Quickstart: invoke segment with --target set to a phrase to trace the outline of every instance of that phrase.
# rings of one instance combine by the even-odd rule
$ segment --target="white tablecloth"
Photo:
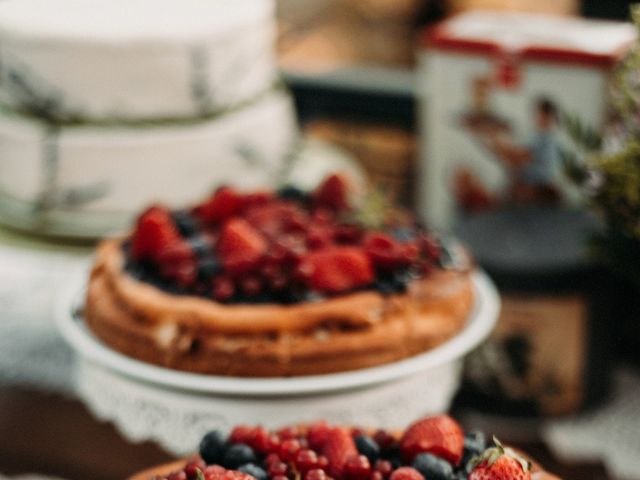
[[[78,276],[87,268],[91,255],[91,247],[68,247],[37,240],[31,240],[0,228],[0,385],[13,385],[32,386],[69,394],[73,388],[73,354],[58,334],[51,313],[52,306],[57,294],[69,280]]]

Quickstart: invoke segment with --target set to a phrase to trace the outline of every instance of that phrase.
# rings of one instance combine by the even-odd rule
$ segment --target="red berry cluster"
[[[342,176],[332,175],[310,194],[301,193],[294,198],[268,192],[242,194],[228,187],[220,188],[205,201],[183,215],[191,225],[185,229],[170,211],[160,206],[151,207],[140,216],[130,240],[130,258],[134,263],[148,267],[162,280],[187,292],[209,297],[221,302],[249,300],[263,298],[267,301],[300,301],[309,293],[331,295],[376,285],[377,278],[391,278],[395,273],[411,271],[414,276],[426,274],[440,259],[440,246],[432,236],[412,224],[403,227],[409,238],[398,239],[388,231],[371,231],[346,220],[350,212],[347,183]]]
[[[506,479],[531,480],[528,462],[495,440],[496,445],[487,449],[484,435],[477,432],[465,436],[457,422],[446,414],[417,420],[399,437],[381,429],[373,433],[356,428],[336,427],[321,421],[309,425],[284,428],[276,431],[270,431],[263,427],[236,426],[227,438],[218,431],[209,432],[200,444],[200,456],[190,460],[182,470],[153,480],[430,480],[434,479],[457,480],[502,480]]]

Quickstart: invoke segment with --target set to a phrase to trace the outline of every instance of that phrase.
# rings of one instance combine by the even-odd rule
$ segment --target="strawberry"
[[[396,240],[390,236],[381,232],[370,232],[365,237],[363,243],[363,247],[374,265],[383,270],[391,270],[397,267],[405,265],[409,265],[417,259],[419,252],[417,245],[413,243],[403,243]]]
[[[326,440],[322,449],[322,453],[328,460],[327,470],[331,477],[338,479],[342,478],[345,466],[347,461],[350,457],[358,455],[358,451],[354,441],[348,429],[339,427],[331,428],[327,433]]]
[[[309,426],[307,436],[308,441],[311,448],[317,451],[322,451],[330,430],[331,429],[326,421],[317,421]]]
[[[242,196],[242,204],[243,208],[252,207],[250,206],[266,204],[273,201],[274,197],[273,193],[266,191],[255,191],[257,192],[248,193]]]
[[[195,214],[203,223],[219,223],[239,213],[244,204],[243,196],[228,187],[221,187],[214,192],[204,203],[195,208]]]
[[[325,179],[315,190],[312,196],[314,206],[327,208],[334,211],[342,211],[348,209],[348,184],[346,178],[338,174],[333,174]]]
[[[392,472],[389,480],[425,480],[424,476],[420,472],[415,469],[411,467],[401,467]]]
[[[497,446],[488,449],[481,455],[471,460],[472,469],[467,480],[531,480],[531,466],[529,462],[508,448],[504,448],[500,442],[494,436],[494,441]]]
[[[374,279],[374,273],[369,259],[365,253],[357,247],[341,246],[333,246],[309,252],[301,261],[298,270],[309,287],[319,291],[334,293],[345,291],[370,284]]]
[[[463,455],[464,441],[464,434],[462,429],[456,421],[447,415],[440,415],[419,420],[408,428],[401,439],[400,444],[401,453],[406,461],[411,462],[415,456],[419,453],[427,452],[444,459],[455,465],[459,463]]]
[[[196,257],[194,251],[186,240],[179,238],[159,251],[155,259],[161,274],[164,278],[172,280],[178,284],[181,288],[187,288],[193,285],[197,278],[197,272]]]
[[[307,219],[306,214],[297,206],[280,200],[276,200],[270,202],[252,205],[244,210],[244,218],[255,228],[259,230],[268,237],[276,238],[283,232],[291,230],[288,227],[294,218],[299,223],[307,223]]]
[[[392,269],[402,263],[401,255],[402,253],[402,246],[388,235],[380,232],[372,232],[367,234],[364,240],[363,246],[367,254],[375,266],[384,269]]]
[[[157,262],[161,268],[166,265],[168,266],[177,264],[190,263],[195,262],[195,253],[187,241],[181,238],[175,240],[164,248],[161,249],[156,256]]]
[[[223,226],[217,248],[217,252],[222,262],[225,269],[231,274],[240,274],[251,270],[257,266],[265,253],[267,249],[267,243],[263,236],[246,221],[239,218],[232,218],[226,222]]]
[[[135,229],[132,236],[131,247],[131,254],[134,259],[140,259],[153,260],[157,259],[162,252],[172,245],[181,241],[181,237],[169,211],[163,207],[159,206],[153,206],[145,211],[138,219]]]

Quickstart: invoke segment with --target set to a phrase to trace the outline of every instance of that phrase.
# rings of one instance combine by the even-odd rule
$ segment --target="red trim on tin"
[[[426,29],[421,36],[420,44],[427,49],[450,51],[475,55],[482,55],[507,56],[516,58],[520,61],[534,61],[552,63],[574,64],[607,69],[612,67],[623,58],[635,41],[631,40],[612,53],[602,54],[564,48],[560,48],[532,45],[517,51],[506,50],[496,42],[488,40],[458,38],[449,36],[446,26],[446,21],[434,27]]]

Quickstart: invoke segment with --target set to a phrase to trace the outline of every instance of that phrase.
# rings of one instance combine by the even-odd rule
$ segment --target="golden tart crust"
[[[254,377],[274,377],[319,374],[361,369],[396,361],[428,350],[448,340],[462,329],[473,306],[474,297],[470,269],[436,271],[425,278],[411,283],[406,293],[385,296],[372,289],[316,301],[289,305],[269,304],[222,304],[203,298],[170,294],[132,277],[125,271],[121,240],[111,239],[103,242],[99,247],[89,282],[84,314],[89,327],[104,342],[120,352],[143,361],[174,369],[207,374]]]

